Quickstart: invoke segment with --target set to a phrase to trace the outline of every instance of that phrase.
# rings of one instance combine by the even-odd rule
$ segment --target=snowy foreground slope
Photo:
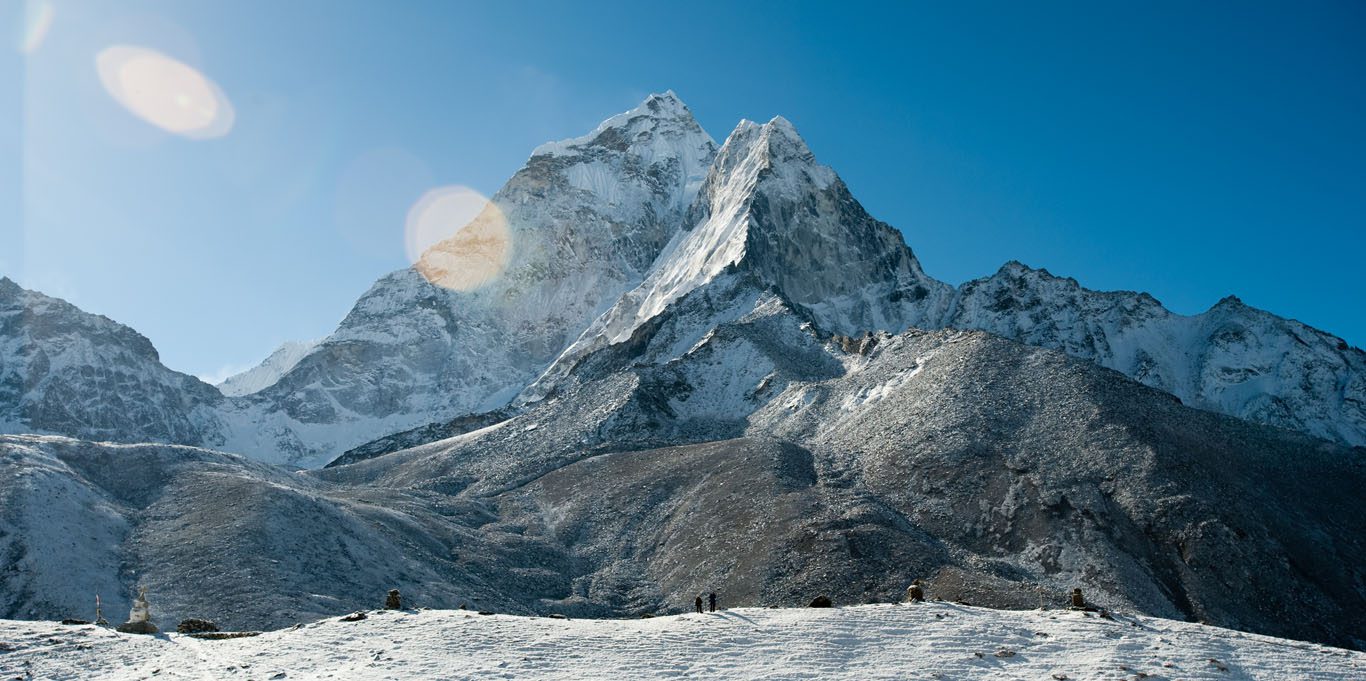
[[[248,638],[208,641],[173,634],[150,637],[120,634],[91,625],[67,626],[44,622],[0,621],[0,674],[5,678],[86,679],[292,679],[335,678],[356,679],[505,678],[567,679],[705,676],[714,678],[791,679],[1359,679],[1366,675],[1366,654],[1187,623],[1121,614],[1109,621],[1087,613],[1064,611],[1001,611],[935,602],[920,605],[875,605],[836,609],[746,609],[635,620],[563,620],[502,615],[482,616],[463,611],[372,612],[367,620],[351,623],[330,619]]]

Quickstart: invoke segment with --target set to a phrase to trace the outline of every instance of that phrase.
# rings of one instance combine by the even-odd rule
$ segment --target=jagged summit
[[[8,326],[0,325],[0,399],[0,420],[9,432],[43,431],[137,441],[150,439],[220,447],[274,461],[310,466],[384,436],[506,406],[533,383],[545,384],[594,349],[633,340],[666,322],[671,308],[690,298],[682,344],[698,341],[719,324],[754,311],[757,301],[782,305],[826,335],[858,336],[867,331],[900,331],[908,327],[976,329],[1086,359],[1182,398],[1184,403],[1351,444],[1366,444],[1366,355],[1336,337],[1227,299],[1199,316],[1175,315],[1146,293],[1098,291],[1013,261],[988,276],[956,288],[927,276],[900,232],[868,215],[833,169],[821,164],[791,122],[780,116],[763,123],[740,121],[719,150],[676,94],[664,91],[605,121],[585,136],[541,146],[493,198],[508,222],[510,248],[505,267],[474,290],[453,291],[434,284],[414,267],[381,277],[359,300],[334,332],[293,362],[269,362],[247,394],[228,396],[192,380],[184,391],[161,389],[185,381],[161,370],[150,342],[79,316],[76,308],[0,279],[0,313],[10,311]],[[105,380],[134,356],[157,407],[140,420],[121,418],[125,390]],[[119,353],[73,353],[83,336],[121,339]]]
[[[472,290],[447,290],[439,259],[386,275],[364,294],[337,329],[271,383],[252,392],[243,433],[280,433],[288,446],[259,441],[239,443],[240,451],[286,450],[286,459],[316,465],[352,447],[388,434],[466,413],[497,408],[535,377],[604,309],[637,283],[678,228],[715,154],[715,144],[675,94],[652,95],[633,110],[614,116],[585,136],[540,147],[491,199],[506,223],[507,246],[499,269]],[[428,251],[472,246],[460,233]]]
[[[779,115],[763,125],[743,119],[728,137],[709,172],[704,189],[710,191],[713,201],[696,206],[705,209],[713,207],[716,199],[730,198],[745,191],[759,179],[760,174],[776,175],[784,180],[783,186],[793,191],[801,191],[804,187],[825,188],[838,179],[833,170],[826,166],[819,164],[804,140],[790,122]],[[693,212],[689,217],[694,222],[704,217]]]
[[[1249,307],[1236,295],[1230,294],[1221,299],[1213,306],[1214,308],[1225,307]]]
[[[692,226],[674,237],[639,287],[625,296],[580,338],[580,347],[621,342],[667,306],[734,267],[754,275],[761,285],[775,289],[788,299],[807,308],[829,332],[853,333],[877,329],[900,331],[946,303],[950,288],[926,277],[897,231],[867,215],[832,169],[819,163],[790,122],[778,116],[763,125],[743,120],[723,144],[687,217]]]
[[[674,121],[684,123],[695,122],[691,111],[671,89],[661,93],[652,93],[633,108],[605,119],[587,134],[563,140],[548,142],[539,146],[531,152],[533,156],[562,151],[568,148],[590,144],[613,131],[618,131],[636,126],[642,128],[657,126],[662,122]]]
[[[601,123],[591,132],[583,136],[542,144],[534,149],[531,156],[571,156],[588,151],[595,147],[622,151],[633,150],[653,160],[667,157],[676,152],[688,152],[697,135],[705,135],[689,108],[670,90],[662,94],[652,94],[631,110],[612,116]]]
[[[747,313],[745,308],[766,299],[761,293],[773,292],[828,333],[853,335],[876,330],[900,331],[918,322],[934,320],[947,307],[953,288],[926,276],[898,231],[870,217],[831,168],[820,164],[790,122],[778,116],[763,125],[741,120],[718,152],[687,218],[690,227],[674,236],[640,285],[624,295],[561,354],[552,367],[517,399],[518,404],[541,399],[586,356],[599,349],[635,338],[638,332],[667,317],[670,306],[687,297],[713,300],[712,309],[693,309],[686,324],[698,333],[680,335],[689,339],[719,323]]]

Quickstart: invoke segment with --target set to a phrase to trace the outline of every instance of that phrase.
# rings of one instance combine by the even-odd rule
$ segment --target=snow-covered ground
[[[695,676],[758,679],[1353,679],[1366,678],[1366,654],[1317,645],[1168,620],[1120,615],[1109,621],[1093,614],[1065,611],[1002,611],[935,602],[917,605],[874,605],[832,609],[742,609],[635,620],[568,620],[497,615],[483,616],[464,611],[371,612],[366,620],[351,623],[334,618],[249,638],[209,641],[173,634],[151,637],[120,634],[91,625],[69,626],[46,622],[0,621],[0,679],[224,679],[631,678]]]

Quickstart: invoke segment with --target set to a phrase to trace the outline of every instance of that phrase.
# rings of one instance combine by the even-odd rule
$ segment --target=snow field
[[[1071,611],[1003,611],[933,602],[915,605],[872,605],[831,609],[741,609],[634,620],[568,620],[440,611],[371,612],[366,620],[349,624],[333,618],[248,638],[207,642],[171,633],[147,638],[90,626],[65,626],[48,622],[0,621],[0,678],[87,679],[473,679],[554,679],[706,677],[765,679],[1366,679],[1366,654],[1318,645],[1154,618],[1119,615],[1113,620]]]

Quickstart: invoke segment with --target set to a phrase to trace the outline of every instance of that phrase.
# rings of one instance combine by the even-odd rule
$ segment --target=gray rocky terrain
[[[1362,575],[1365,527],[1357,492],[1366,481],[1366,452],[1184,406],[1170,396],[1088,363],[979,333],[913,331],[877,338],[866,351],[811,337],[821,360],[777,370],[772,395],[730,423],[688,405],[718,368],[702,351],[663,365],[644,365],[576,386],[506,421],[419,448],[313,473],[289,473],[236,456],[182,447],[95,444],[52,437],[6,436],[3,451],[5,617],[63,617],[86,613],[92,591],[126,595],[134,582],[149,584],[162,617],[200,616],[238,627],[278,626],[379,604],[387,587],[398,587],[414,604],[547,614],[627,616],[685,609],[696,592],[716,589],[729,604],[798,606],[823,593],[841,604],[895,600],[914,577],[928,578],[931,596],[1001,607],[1059,606],[1073,585],[1103,606],[1359,648],[1364,638]],[[716,334],[738,344],[750,326],[782,322],[773,308]],[[652,447],[644,425],[690,444]]]

